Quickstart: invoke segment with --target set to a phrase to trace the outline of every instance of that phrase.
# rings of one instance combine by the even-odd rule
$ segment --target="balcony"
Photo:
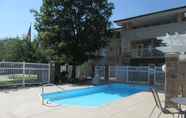
[[[140,49],[132,49],[130,52],[132,58],[163,58],[165,54],[164,53],[160,51],[155,48],[142,48]]]

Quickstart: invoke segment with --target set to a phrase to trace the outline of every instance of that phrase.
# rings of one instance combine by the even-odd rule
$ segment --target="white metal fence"
[[[157,67],[143,66],[109,66],[109,79],[118,80],[130,83],[149,83],[153,81],[155,85],[160,85],[164,84],[165,75],[161,67]],[[103,66],[96,66],[95,71],[95,73],[99,75],[101,77],[99,78],[104,78],[105,74],[105,67]]]
[[[46,83],[50,81],[50,64],[37,63],[33,63],[17,62],[0,62],[0,86],[18,85],[22,85],[24,86],[30,84],[37,84]]]

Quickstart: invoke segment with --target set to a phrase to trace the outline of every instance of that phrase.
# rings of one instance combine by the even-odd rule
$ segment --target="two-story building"
[[[103,56],[102,61],[99,62],[101,63],[105,63],[111,65],[134,65],[139,66],[146,65],[144,66],[151,65],[160,65],[164,64],[165,57],[165,53],[169,52],[169,50],[174,51],[174,49],[171,50],[171,47],[167,48],[168,49],[164,52],[160,47],[168,47],[168,45],[162,40],[167,38],[171,40],[171,36],[176,38],[180,36],[181,37],[180,40],[186,40],[186,6],[182,7],[176,8],[143,15],[125,19],[123,19],[115,21],[116,24],[122,28],[116,29],[113,31],[116,32],[120,35],[112,39],[110,44],[111,45],[106,48],[102,50],[101,51]],[[172,48],[180,48],[179,45],[176,45],[176,41],[174,42],[173,40],[172,44],[173,44]],[[186,50],[182,50],[185,54]]]

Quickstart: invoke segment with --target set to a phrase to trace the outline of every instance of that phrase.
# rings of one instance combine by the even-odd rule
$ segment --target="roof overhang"
[[[160,11],[148,14],[137,16],[125,19],[118,20],[114,21],[117,25],[121,26],[125,26],[124,27],[129,24],[135,27],[140,27],[140,25],[145,25],[158,24],[160,22],[166,22],[170,21],[171,23],[171,20],[176,20],[177,17],[175,17],[179,14],[181,14],[186,13],[186,6],[182,6],[184,7],[175,8],[162,11]]]

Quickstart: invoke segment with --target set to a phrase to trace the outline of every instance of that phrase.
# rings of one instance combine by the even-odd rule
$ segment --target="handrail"
[[[131,56],[136,57],[163,57],[164,55],[165,54],[156,48],[139,48],[141,49],[133,48],[135,49],[131,49],[130,53],[131,51]]]
[[[57,84],[50,83],[46,83],[48,84],[43,84],[42,87],[42,94],[41,92],[42,98],[42,104],[44,105],[45,104],[44,101],[43,95],[45,92],[45,91],[44,87],[49,86],[54,86],[58,88],[59,89],[61,90],[59,91],[64,91],[65,89],[56,85]]]

